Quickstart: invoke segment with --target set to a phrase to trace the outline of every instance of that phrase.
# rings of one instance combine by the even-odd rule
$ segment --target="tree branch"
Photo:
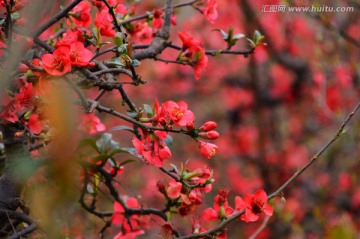
[[[331,139],[309,160],[307,164],[306,164],[298,171],[274,192],[268,196],[268,201],[277,196],[282,195],[282,191],[287,187],[297,178],[323,154],[342,134],[345,127],[353,117],[360,107],[360,102],[354,109],[346,118]],[[234,213],[225,220],[218,225],[212,229],[202,233],[189,235],[181,237],[178,237],[178,239],[192,239],[204,237],[213,235],[220,231],[224,229],[226,225],[235,220],[245,213],[245,210]]]

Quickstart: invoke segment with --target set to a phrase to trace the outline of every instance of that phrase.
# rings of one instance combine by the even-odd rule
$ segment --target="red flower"
[[[237,211],[240,211],[245,209],[245,214],[242,215],[240,219],[245,221],[248,222],[253,222],[258,220],[259,219],[259,215],[263,212],[268,216],[272,216],[273,212],[273,208],[267,203],[268,198],[266,193],[263,189],[259,190],[253,194],[254,195],[250,194],[245,195],[244,200],[241,199],[241,197],[236,197],[235,200],[235,206]]]
[[[33,104],[33,95],[34,97],[33,87],[32,83],[25,83],[27,84],[22,87],[21,86],[19,93],[12,99],[10,101],[7,105],[4,110],[0,115],[2,118],[9,122],[15,123],[18,119],[17,112],[22,110],[26,108],[30,108]]]
[[[181,192],[182,186],[183,185],[179,182],[171,181],[170,183],[169,181],[169,186],[166,190],[166,192],[169,198],[173,198],[174,199],[179,197]]]
[[[208,181],[213,181],[212,177],[212,173],[209,168],[205,167],[203,168],[199,168],[189,173],[184,179],[185,179],[190,182],[191,182],[192,185],[206,185],[204,184]],[[212,189],[212,184],[210,183],[205,186],[206,187],[202,187],[199,189],[203,192],[207,193],[211,191]]]
[[[123,233],[125,232],[120,232],[119,234],[115,235],[116,236],[112,239],[135,239],[137,236],[142,235],[145,233],[143,230],[138,230],[134,231],[128,232]]]
[[[146,23],[138,23],[136,24],[133,32],[131,33],[134,35],[134,39],[139,42],[145,44],[151,42],[151,40],[153,36],[153,30],[149,25],[149,24],[145,22]]]
[[[6,42],[5,44],[1,39],[0,41],[0,57],[4,56],[3,55],[3,48],[4,50],[7,46]]]
[[[142,225],[146,226],[145,225],[149,220],[149,216],[144,215],[146,216],[132,215],[126,218],[124,214],[126,212],[125,211],[123,207],[119,202],[115,201],[113,205],[114,209],[114,212],[111,219],[111,223],[114,224],[118,225],[122,225],[122,231],[113,238],[115,238],[121,239],[119,238],[128,239],[136,238],[137,235],[140,235],[144,234],[144,230],[139,230],[139,226]],[[129,208],[136,209],[140,209],[141,207],[137,199],[135,198],[128,198],[126,201],[126,206]]]
[[[201,141],[199,141],[200,143],[200,151],[203,156],[209,159],[215,155],[218,151],[218,146],[214,144]]]
[[[15,101],[19,102],[20,105],[25,108],[29,108],[33,103],[33,98],[34,94],[33,87],[32,83],[26,83],[25,85],[21,87],[19,92],[14,98]]]
[[[29,118],[28,124],[28,128],[35,134],[40,134],[43,128],[43,124],[42,123],[40,119],[39,121],[39,115],[35,114],[32,114]]]
[[[118,4],[116,7],[115,11],[120,14],[125,15],[127,10],[126,11],[126,6],[123,4]]]
[[[189,62],[189,63],[193,64],[193,68],[195,73],[195,78],[198,79],[200,78],[202,72],[206,67],[208,62],[208,58],[205,53],[205,49],[200,47],[203,43],[200,41],[195,39],[186,32],[178,32],[178,34],[182,42],[183,42],[182,51],[179,56],[180,60]]]
[[[60,40],[56,43],[56,47],[65,46],[71,47],[70,46],[70,45],[78,41],[82,42],[84,39],[82,35],[82,33],[80,29],[72,30],[71,29],[67,31],[62,35],[62,39]]]
[[[113,30],[113,20],[111,16],[106,9],[104,9],[99,12],[96,13],[96,17],[94,22],[95,24],[100,30],[101,35],[111,37],[115,36],[116,32],[117,31]]]
[[[111,223],[113,224],[120,225],[127,221],[124,215],[124,209],[122,205],[119,202],[115,201],[113,205],[114,211],[114,212],[111,219]],[[126,206],[130,208],[140,209],[141,207],[137,199],[135,198],[128,198],[126,201]],[[136,228],[138,224],[136,220],[132,220],[130,219],[132,223],[133,228]],[[134,215],[130,217],[134,219],[138,216]]]
[[[177,25],[177,20],[176,15],[173,11],[171,18],[171,24],[175,26]]]
[[[98,132],[106,130],[105,129],[105,125],[101,123],[100,119],[93,114],[85,114],[81,116],[81,121],[80,128],[85,132],[89,134],[94,134]]]
[[[162,167],[163,165],[163,161],[172,157],[171,152],[170,150],[162,140],[166,138],[166,134],[159,134],[155,132],[155,134],[148,135],[141,140],[141,141],[135,137],[132,141],[133,144],[136,149],[138,154],[142,155],[146,162],[157,167]]]
[[[71,71],[70,53],[70,49],[68,47],[62,46],[54,50],[53,54],[45,54],[41,57],[45,71],[49,74],[55,76],[60,76],[65,74]]]
[[[195,64],[193,67],[195,75],[195,79],[199,79],[202,73],[206,67],[208,63],[208,58],[205,53],[205,50],[202,48],[200,48],[200,49],[196,54],[200,57],[196,57]]]
[[[200,132],[199,135],[201,138],[206,139],[211,139],[209,140],[217,139],[219,137],[219,133],[217,131],[211,130],[213,131],[204,132]]]
[[[195,119],[193,112],[187,109],[188,107],[186,102],[182,101],[177,102],[177,103],[173,101],[167,101],[162,105],[161,110],[159,115],[157,115],[157,120],[162,124],[174,124],[178,126],[185,126],[190,122],[194,121]]]
[[[71,13],[71,15],[73,18],[74,23],[78,26],[84,27],[88,27],[91,23],[91,15],[90,13],[91,7],[89,3],[85,1],[83,1],[78,4],[78,5],[74,7]]]
[[[200,131],[206,131],[204,132],[213,130],[217,127],[217,123],[212,121],[208,121],[199,128]]]
[[[163,21],[162,16],[163,14],[163,10],[161,9],[155,9],[153,12],[152,26],[157,29],[160,29],[162,27]]]
[[[71,64],[78,66],[87,66],[92,58],[93,56],[92,52],[84,47],[84,45],[80,42],[74,42],[76,43],[72,43],[70,47],[70,58]]]
[[[208,0],[204,10],[203,13],[206,18],[209,22],[213,24],[216,19],[218,18],[217,5],[217,0]]]
[[[219,219],[221,220],[226,218],[234,212],[234,208],[229,207],[227,200],[228,192],[230,191],[226,190],[220,190],[218,195],[214,198],[214,204],[213,208],[208,208],[204,211],[202,215],[204,219],[205,220],[209,221],[210,220],[215,220]]]
[[[202,45],[202,42],[193,38],[188,32],[178,32],[178,35],[182,42],[183,42],[183,46],[182,49],[185,50],[189,48],[196,47],[198,47]]]

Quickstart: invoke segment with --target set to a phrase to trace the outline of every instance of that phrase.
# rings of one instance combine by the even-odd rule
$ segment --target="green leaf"
[[[119,165],[122,166],[123,166],[129,163],[136,162],[136,160],[128,159],[130,160],[126,160]]]
[[[123,44],[119,46],[117,50],[118,50],[119,53],[123,54],[127,54],[127,44]]]
[[[137,155],[137,150],[134,148],[121,148],[124,150],[133,155]]]
[[[96,141],[96,144],[100,151],[100,153],[104,153],[108,152],[112,149],[115,148],[119,148],[119,144],[116,142],[112,140],[112,134],[108,133],[104,133],[98,141]]]
[[[138,113],[133,111],[129,111],[129,109],[126,113],[130,116],[133,117],[137,117]]]
[[[119,153],[130,153],[128,151],[121,148],[116,148],[118,149],[114,149],[109,152],[109,156],[111,157]]]
[[[112,131],[125,130],[130,132],[133,133],[134,133],[134,129],[128,126],[122,125],[120,126],[113,127],[113,128],[109,130]]]
[[[237,40],[241,38],[245,37],[245,35],[240,33],[236,34],[233,36],[234,37],[232,38]]]
[[[164,140],[165,144],[169,147],[173,144],[173,139],[171,135],[170,137],[169,133],[166,138]]]
[[[5,22],[5,18],[4,18],[0,20],[0,25],[1,25]]]
[[[111,42],[103,42],[99,44],[100,47],[106,45],[111,44]]]
[[[257,39],[261,38],[262,35],[261,34],[258,30],[255,30],[254,35],[254,40],[258,40]]]
[[[113,37],[114,44],[119,47],[123,44],[123,34],[121,32],[117,32],[115,36],[116,37]]]
[[[136,67],[140,66],[141,62],[136,59],[133,59],[132,62],[132,66]]]
[[[11,18],[12,20],[16,20],[20,18],[20,14],[17,12],[13,13],[11,13]]]
[[[228,37],[228,33],[227,33],[221,29],[214,29],[211,31],[219,31],[222,35],[222,36],[225,41]]]
[[[247,39],[249,42],[252,48],[255,48],[256,46],[256,45],[253,40],[252,40],[248,38]]]
[[[107,160],[110,156],[107,154],[101,154],[97,156],[92,159],[96,162],[103,161]]]
[[[99,153],[100,153],[100,152],[96,143],[94,139],[88,138],[84,138],[86,139],[82,139],[79,143],[77,149],[79,149],[86,146],[89,146],[95,150]]]
[[[108,160],[108,164],[109,163],[111,167],[116,167],[116,162],[114,158],[109,158]]]
[[[178,175],[182,175],[181,174],[176,165],[172,164],[170,164],[170,165]]]
[[[94,184],[95,188],[94,191],[94,195],[98,194],[97,193],[97,191],[100,181],[99,174],[95,174],[94,177],[94,182],[95,186]]]
[[[147,104],[144,104],[144,109],[148,117],[152,117],[153,116],[153,112],[152,107]]]
[[[254,38],[255,46],[258,46],[260,43],[265,37],[257,30],[255,30],[254,34]]]
[[[30,49],[32,50],[28,50],[25,54],[24,59],[23,57],[24,61],[31,61],[34,57],[35,53],[35,49]]]
[[[107,62],[107,63],[111,65],[116,66],[124,67],[126,65],[122,57],[117,57],[115,58],[114,58]]]
[[[87,192],[91,194],[94,194],[94,191],[92,185],[88,184],[87,185]]]

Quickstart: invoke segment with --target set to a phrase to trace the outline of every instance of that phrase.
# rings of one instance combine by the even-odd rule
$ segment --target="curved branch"
[[[268,196],[268,201],[274,198],[274,197],[282,195],[282,191],[287,187],[318,159],[343,133],[345,127],[353,117],[360,108],[360,102],[349,115],[345,119],[339,128],[335,133],[331,139],[309,160],[307,164],[306,164],[282,185],[274,192]],[[226,225],[235,220],[245,213],[245,210],[242,211],[233,214],[214,228],[205,232],[197,234],[193,234],[181,237],[178,237],[178,239],[192,239],[204,237],[213,235],[220,231],[224,229]]]

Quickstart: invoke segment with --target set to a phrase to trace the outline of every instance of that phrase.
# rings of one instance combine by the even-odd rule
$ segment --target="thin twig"
[[[256,238],[263,229],[265,229],[266,226],[270,218],[270,216],[266,216],[266,218],[265,218],[260,226],[261,227],[258,227],[256,231],[248,238],[250,239],[256,239]]]
[[[275,197],[282,195],[282,191],[291,183],[297,178],[312,164],[336,141],[342,134],[345,127],[353,117],[360,107],[360,102],[354,109],[346,118],[331,139],[311,158],[305,166],[298,171],[274,192],[268,196],[268,201]],[[220,231],[224,229],[226,225],[235,220],[245,213],[245,210],[234,213],[225,220],[215,227],[205,232],[197,234],[193,234],[181,237],[178,237],[178,239],[192,239],[204,237],[213,235]]]

